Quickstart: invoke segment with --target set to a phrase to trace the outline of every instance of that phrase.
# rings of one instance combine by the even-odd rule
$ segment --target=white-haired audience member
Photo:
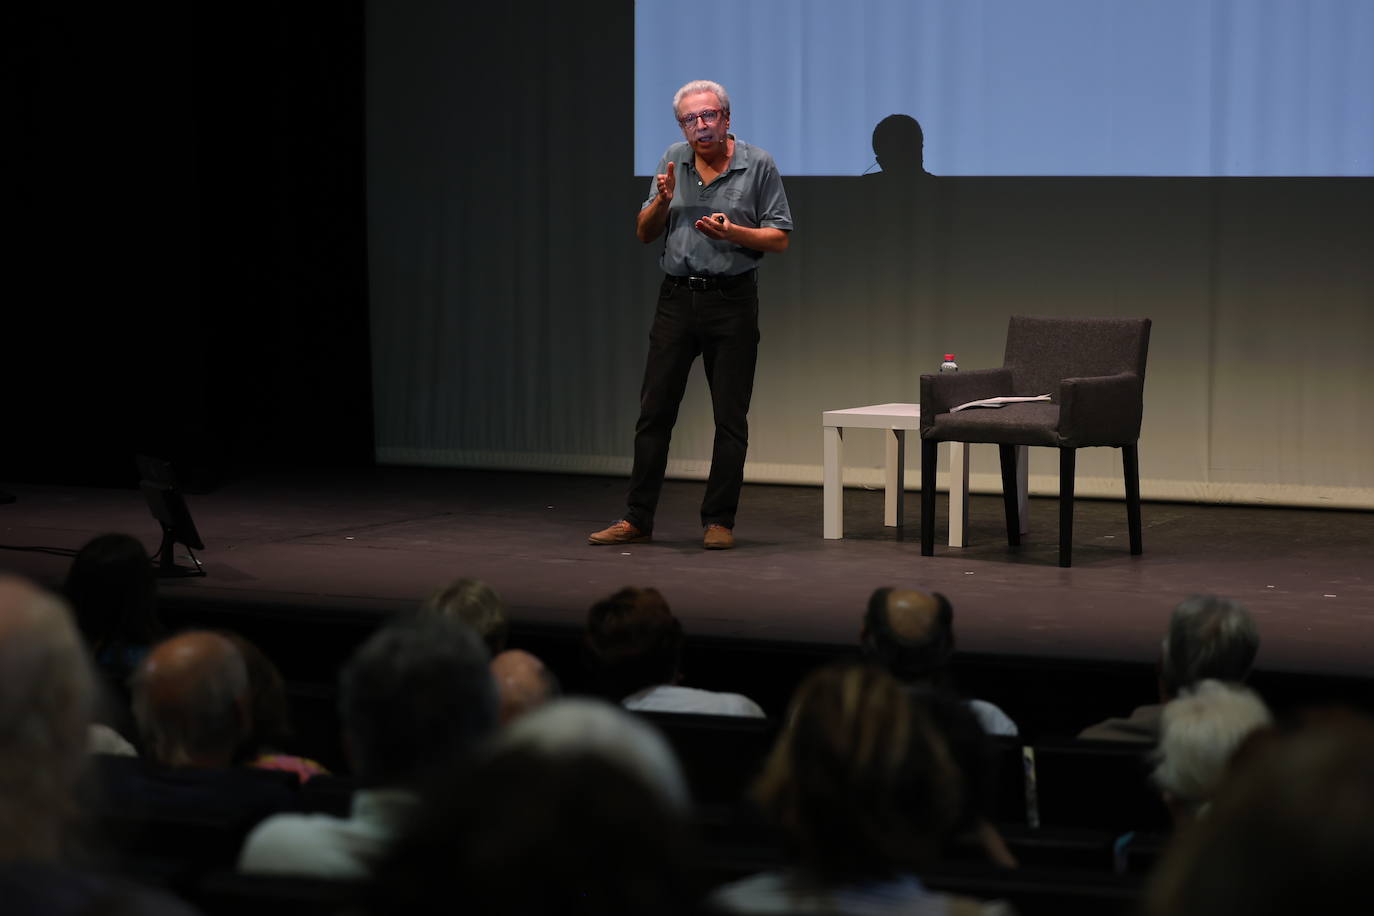
[[[554,913],[624,916],[697,914],[699,893],[690,871],[697,859],[680,768],[665,740],[651,726],[605,700],[566,698],[552,701],[514,721],[467,768],[449,775],[433,790],[419,819],[377,870],[365,911],[378,915],[402,912],[418,916],[468,912],[494,916]]]
[[[1246,741],[1205,814],[1177,834],[1152,876],[1145,894],[1144,916],[1290,916],[1294,914],[1374,914],[1374,746],[1374,721],[1355,713],[1330,711],[1311,715],[1296,731],[1264,730]]]
[[[646,722],[604,701],[586,697],[567,697],[549,703],[514,722],[501,733],[497,743],[504,748],[529,748],[547,755],[566,757],[581,754],[598,754],[637,774],[667,802],[685,813],[690,804],[688,789],[679,761],[661,733]]]
[[[1196,595],[1183,600],[1172,612],[1167,632],[1161,643],[1158,667],[1158,702],[1137,707],[1129,717],[1108,719],[1084,729],[1079,738],[1153,743],[1157,740],[1163,704],[1177,696],[1185,688],[1205,679],[1241,683],[1248,677],[1259,647],[1259,631],[1249,611],[1239,601],[1211,595]]]
[[[66,864],[71,829],[80,815],[75,791],[86,761],[86,732],[95,699],[95,678],[82,642],[63,601],[24,580],[0,576],[0,902],[4,913],[65,914],[103,913],[184,914],[192,912],[177,900],[106,877],[83,872]]]
[[[1177,825],[1187,822],[1203,811],[1220,785],[1234,752],[1251,733],[1272,723],[1272,718],[1265,704],[1254,692],[1243,686],[1208,679],[1188,688],[1163,708],[1160,736],[1152,779],[1161,792]]]
[[[417,616],[388,624],[361,646],[341,675],[340,710],[347,752],[361,788],[354,792],[349,815],[343,818],[322,814],[282,814],[265,820],[248,836],[237,864],[241,871],[352,879],[366,878],[420,804],[419,788],[435,771],[454,766],[497,727],[498,699],[485,645],[469,626],[453,619]]]
[[[493,657],[490,667],[499,691],[500,701],[500,721],[504,725],[560,695],[560,687],[556,677],[534,654],[518,649],[509,649]]]
[[[681,664],[684,636],[681,622],[674,616],[662,594],[652,588],[627,587],[595,603],[589,610],[584,638],[585,650],[604,694],[632,710],[653,712],[678,712],[763,718],[765,713],[755,701],[739,693],[715,691],[684,685]]]

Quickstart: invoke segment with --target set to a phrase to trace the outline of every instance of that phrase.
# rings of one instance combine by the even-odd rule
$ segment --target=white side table
[[[845,428],[885,429],[889,434],[885,439],[885,525],[898,528],[904,524],[904,472],[906,431],[920,428],[920,405],[908,403],[891,403],[822,412],[824,446],[823,465],[823,536],[827,539],[843,538],[843,433]],[[968,451],[966,443],[950,442],[950,477],[949,546],[966,547],[966,525],[968,502]],[[1027,456],[1025,447],[1018,447],[1018,499],[1022,532],[1027,531]]]

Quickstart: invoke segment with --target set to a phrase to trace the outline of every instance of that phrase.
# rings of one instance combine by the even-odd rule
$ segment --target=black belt
[[[732,275],[700,276],[686,276],[666,275],[667,280],[678,286],[684,286],[693,290],[702,291],[720,289],[728,289],[746,283],[752,283],[755,278],[755,271],[751,269],[740,274]]]

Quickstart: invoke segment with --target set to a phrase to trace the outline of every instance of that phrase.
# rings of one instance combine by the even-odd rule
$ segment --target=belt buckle
[[[686,277],[688,288],[694,290],[706,290],[710,288],[710,282],[709,278],[693,276]]]

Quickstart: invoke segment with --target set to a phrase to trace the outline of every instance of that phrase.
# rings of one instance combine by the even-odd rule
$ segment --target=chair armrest
[[[1116,375],[1065,379],[1061,381],[1059,396],[1060,412],[1059,432],[1066,446],[1075,447],[1094,445],[1123,445],[1138,441],[1143,413],[1143,382],[1139,374],[1121,373]]]
[[[936,415],[947,412],[953,407],[984,398],[1012,395],[1013,391],[1011,370],[1006,368],[981,369],[921,375],[921,427],[923,432],[933,424]]]

